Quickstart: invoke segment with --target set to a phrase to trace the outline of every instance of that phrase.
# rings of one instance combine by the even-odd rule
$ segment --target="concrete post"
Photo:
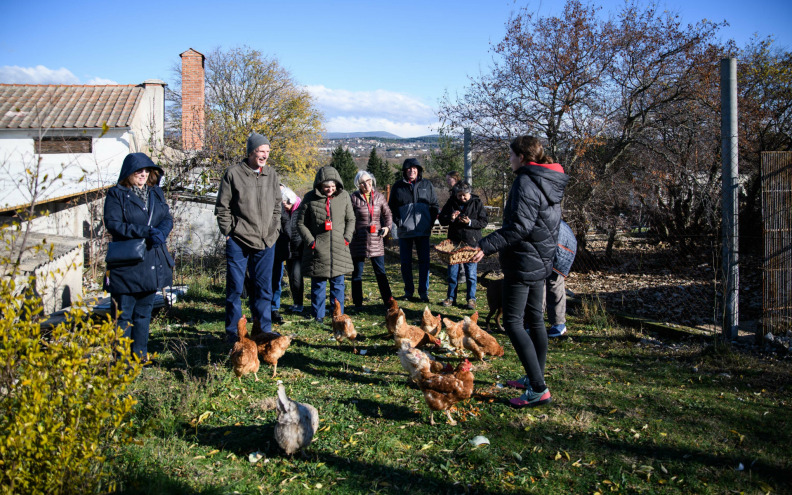
[[[473,185],[472,178],[473,180],[472,171],[472,162],[471,139],[471,132],[470,128],[464,128],[464,177],[466,182],[468,182],[471,186]]]
[[[721,59],[720,70],[721,95],[722,183],[722,257],[723,279],[723,317],[722,330],[724,339],[733,340],[738,336],[739,312],[739,291],[738,219],[738,124],[736,58]]]

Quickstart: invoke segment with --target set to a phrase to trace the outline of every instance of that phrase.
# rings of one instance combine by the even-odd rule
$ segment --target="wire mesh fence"
[[[771,152],[762,154],[762,212],[763,234],[763,309],[762,332],[777,335],[792,330],[792,152]]]
[[[638,232],[623,232],[617,236],[609,249],[607,236],[591,235],[587,240],[586,251],[579,252],[572,272],[567,279],[567,287],[580,298],[596,299],[608,310],[670,324],[696,328],[714,334],[721,330],[723,319],[723,292],[721,262],[721,239],[717,236],[696,236],[674,237],[662,242]],[[761,257],[747,250],[740,258],[740,299],[741,329],[754,333],[762,314]],[[748,244],[756,244],[760,239],[742,239]]]

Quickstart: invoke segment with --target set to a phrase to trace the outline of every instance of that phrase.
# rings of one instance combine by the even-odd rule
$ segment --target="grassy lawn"
[[[418,389],[408,383],[384,326],[384,313],[369,266],[365,278],[366,312],[354,317],[358,332],[366,337],[354,355],[350,344],[337,345],[327,328],[287,313],[280,331],[296,337],[279,364],[277,379],[271,378],[271,368],[262,364],[257,383],[251,374],[239,382],[230,369],[223,328],[223,287],[198,276],[188,278],[189,296],[154,322],[149,350],[159,351],[157,364],[144,370],[136,383],[135,439],[108,458],[123,491],[130,493],[426,493],[791,493],[790,361],[739,354],[706,341],[663,343],[602,322],[602,318],[570,317],[568,338],[551,341],[546,377],[555,403],[535,410],[513,410],[505,400],[518,395],[501,384],[522,374],[507,337],[497,334],[507,354],[482,364],[474,361],[475,393],[453,413],[459,424],[452,428],[441,414],[435,414],[436,427],[428,424],[428,410]],[[283,380],[289,397],[318,407],[321,426],[313,444],[301,455],[285,456],[274,441],[276,379]],[[444,279],[433,274],[431,298],[434,313],[441,309],[437,302],[445,298]],[[424,305],[417,303],[402,303],[409,320],[417,323]],[[389,261],[393,293],[403,293],[397,264]],[[460,308],[442,308],[454,320],[465,314]],[[490,444],[474,447],[469,441],[481,434]],[[486,316],[486,298],[481,294],[478,305]],[[284,291],[284,308],[292,304],[288,291]]]

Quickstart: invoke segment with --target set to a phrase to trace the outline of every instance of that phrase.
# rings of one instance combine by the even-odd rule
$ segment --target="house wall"
[[[219,251],[224,253],[225,242],[219,231],[214,213],[214,199],[200,198],[194,198],[182,196],[170,207],[174,218],[174,229],[168,239],[168,246],[170,250],[178,255],[201,256],[213,254]]]
[[[34,154],[34,139],[39,137],[37,130],[0,130],[0,189],[3,193],[0,199],[0,211],[10,209],[31,203],[33,197],[29,188],[23,185],[27,175],[26,170],[35,170],[38,163],[40,179],[47,177],[47,188],[40,190],[36,199],[38,203],[66,197],[114,184],[117,180],[123,159],[129,151],[131,135],[130,128],[111,129],[100,138],[101,131],[96,129],[82,130],[48,130],[46,136],[83,136],[87,135],[92,137],[92,153],[68,153],[42,154],[40,164]]]
[[[97,229],[101,226],[103,211],[104,195],[100,192],[101,198],[81,198],[67,202],[54,202],[43,205],[41,209],[46,209],[48,214],[38,216],[31,221],[32,230],[39,233],[73,237],[83,237],[87,239],[93,235],[102,235]],[[25,228],[24,221],[21,228]]]
[[[42,299],[43,310],[45,315],[71,305],[83,296],[83,238],[78,238],[31,233],[26,239],[26,246],[46,245],[46,250],[26,249],[21,254],[16,286],[18,293],[27,290],[30,275],[34,276],[35,291]],[[15,237],[17,242],[21,241],[18,236],[23,235],[18,231],[4,232],[7,241]]]
[[[37,291],[42,298],[42,302],[44,309],[44,314],[49,314],[69,306],[83,297],[83,264],[84,254],[82,245],[78,245],[62,256],[40,266],[35,270]]]
[[[153,150],[162,148],[164,141],[164,112],[165,104],[164,89],[166,85],[162,80],[150,79],[142,83],[144,90],[140,103],[132,121],[131,130],[133,137],[130,143],[129,152],[142,152],[151,155]]]

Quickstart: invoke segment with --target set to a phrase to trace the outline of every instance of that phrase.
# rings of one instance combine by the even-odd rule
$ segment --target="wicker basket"
[[[450,239],[446,239],[434,247],[439,257],[449,265],[467,263],[471,262],[477,251],[477,249],[469,246],[457,247]]]

